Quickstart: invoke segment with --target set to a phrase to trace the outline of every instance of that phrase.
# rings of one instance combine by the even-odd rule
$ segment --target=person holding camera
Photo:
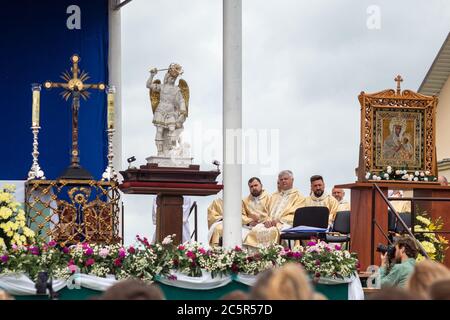
[[[393,246],[389,246],[384,248],[377,248],[377,250],[382,252],[381,256],[382,264],[380,269],[381,283],[381,287],[404,287],[409,277],[414,272],[415,263],[418,252],[415,242],[410,236],[404,236],[403,237],[397,238]]]

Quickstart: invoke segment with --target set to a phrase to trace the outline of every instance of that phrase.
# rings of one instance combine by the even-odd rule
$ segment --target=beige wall
[[[439,101],[437,106],[436,119],[436,126],[437,130],[436,135],[437,159],[439,161],[445,158],[450,158],[450,76],[446,82],[439,95]]]

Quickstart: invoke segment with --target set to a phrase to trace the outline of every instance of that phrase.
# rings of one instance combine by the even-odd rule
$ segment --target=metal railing
[[[192,239],[192,236],[197,243],[198,239],[198,206],[196,201],[194,201],[191,207],[189,212],[188,219],[189,219],[193,211],[194,211],[194,230],[190,236],[190,239]]]
[[[419,241],[415,237],[404,221],[397,212],[393,206],[383,192],[375,182],[373,185],[373,193],[378,192],[381,196],[383,200],[394,215],[397,221],[401,224],[403,228],[408,234],[416,243],[422,255],[427,259],[429,259],[429,257],[425,250]],[[388,235],[385,234],[383,230],[379,225],[376,220],[373,214],[373,222],[386,239],[387,239],[391,245],[392,243]],[[372,213],[375,209],[375,195],[372,198]],[[411,225],[414,230],[414,219],[411,219]],[[372,239],[372,248],[374,248],[374,233]],[[402,201],[406,198],[401,198]],[[447,201],[450,201],[448,198]]]

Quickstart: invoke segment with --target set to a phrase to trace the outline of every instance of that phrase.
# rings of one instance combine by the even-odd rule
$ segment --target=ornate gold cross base
[[[75,244],[81,242],[111,244],[120,242],[123,235],[123,229],[120,229],[120,205],[120,195],[117,182],[113,181],[106,182],[102,181],[58,180],[32,180],[25,183],[25,209],[28,220],[27,225],[35,232],[37,241],[45,241],[54,240],[62,246]]]

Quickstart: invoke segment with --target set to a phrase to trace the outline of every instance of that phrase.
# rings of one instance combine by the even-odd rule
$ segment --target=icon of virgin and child
[[[414,154],[411,136],[410,134],[406,132],[407,127],[407,123],[405,119],[399,117],[395,117],[390,120],[389,127],[390,133],[384,141],[382,151],[384,159],[389,159],[403,161],[408,161],[412,160]]]

